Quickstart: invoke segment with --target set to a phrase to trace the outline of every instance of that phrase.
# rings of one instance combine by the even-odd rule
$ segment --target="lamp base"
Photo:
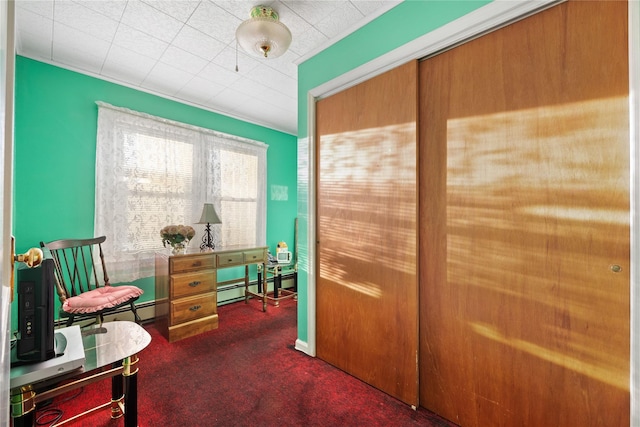
[[[211,233],[210,225],[211,224],[207,223],[205,231],[205,233],[202,239],[202,243],[200,246],[200,251],[203,252],[213,252],[215,248],[215,247]]]

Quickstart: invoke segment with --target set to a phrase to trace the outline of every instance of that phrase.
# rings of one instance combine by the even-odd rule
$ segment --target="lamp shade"
[[[265,6],[257,6],[252,8],[251,13],[251,18],[241,23],[236,32],[236,38],[241,47],[248,53],[257,56],[268,58],[275,58],[283,54],[288,48],[292,39],[291,33],[287,26],[280,22],[278,15],[271,7]]]
[[[201,217],[198,224],[217,224],[222,223],[216,212],[214,208],[213,204],[205,203],[203,209]]]

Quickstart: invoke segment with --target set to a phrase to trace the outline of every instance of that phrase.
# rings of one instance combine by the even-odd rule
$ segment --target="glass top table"
[[[111,418],[125,417],[125,426],[137,426],[137,354],[149,345],[151,337],[146,330],[136,323],[127,321],[114,321],[88,327],[81,329],[77,326],[59,329],[55,332],[64,335],[67,341],[65,355],[42,362],[22,365],[11,368],[10,378],[11,396],[11,410],[15,426],[35,426],[35,408],[38,403],[79,387],[108,377],[112,377],[112,396],[108,402],[95,408],[92,412],[111,405]]]

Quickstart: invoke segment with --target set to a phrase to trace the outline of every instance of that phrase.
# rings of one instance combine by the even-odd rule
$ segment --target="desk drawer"
[[[219,268],[243,264],[244,260],[243,252],[230,252],[228,253],[218,254],[217,256],[218,266]]]
[[[216,291],[216,270],[205,270],[191,273],[175,274],[171,276],[170,285],[171,299],[175,299],[198,294]]]
[[[266,262],[266,250],[262,249],[260,250],[255,250],[245,251],[244,254],[244,262],[247,263],[255,263]]]
[[[210,254],[198,254],[194,255],[190,255],[174,256],[169,259],[169,274],[193,271],[196,270],[211,269],[215,269],[215,258]]]
[[[212,292],[203,295],[192,297],[183,298],[176,301],[171,301],[171,325],[189,321],[204,317],[213,315],[217,313],[217,297],[216,292]]]

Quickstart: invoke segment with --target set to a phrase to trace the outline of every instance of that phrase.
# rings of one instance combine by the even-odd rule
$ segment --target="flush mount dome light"
[[[247,52],[253,55],[268,58],[275,58],[281,55],[288,49],[292,38],[290,30],[282,23],[279,20],[278,14],[270,7],[261,5],[253,7],[250,14],[251,18],[241,23],[236,32],[236,38],[241,47]]]

